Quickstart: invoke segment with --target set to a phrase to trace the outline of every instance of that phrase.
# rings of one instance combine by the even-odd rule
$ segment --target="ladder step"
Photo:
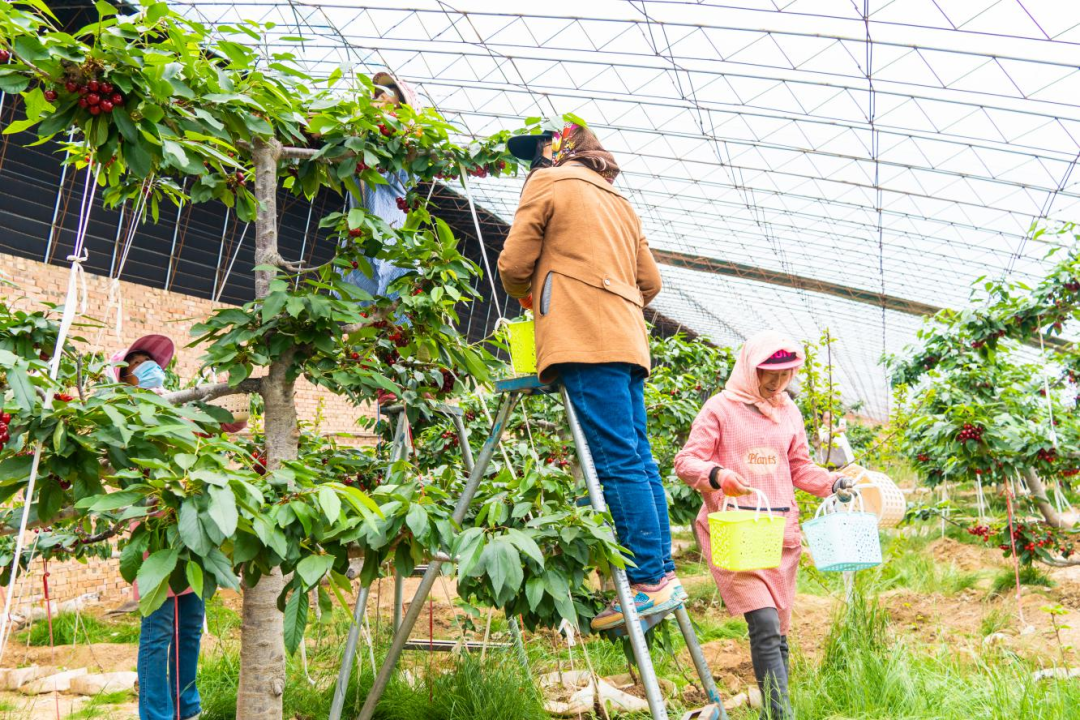
[[[479,641],[468,641],[463,643],[451,640],[408,640],[404,646],[405,650],[429,651],[438,652],[451,652],[460,646],[469,651],[481,651],[484,647],[484,643]],[[512,647],[511,643],[489,642],[486,646],[489,650],[508,649]]]
[[[542,383],[537,376],[533,375],[498,380],[494,383],[496,392],[503,393],[540,394],[548,394],[557,392],[557,388],[555,385]]]
[[[716,704],[710,704],[698,709],[689,711],[683,716],[682,720],[721,720],[720,707]]]
[[[653,614],[639,619],[639,623],[643,632],[647,633],[684,605],[681,604],[666,611]],[[606,636],[614,638],[623,637],[627,635],[625,624],[600,633]]]

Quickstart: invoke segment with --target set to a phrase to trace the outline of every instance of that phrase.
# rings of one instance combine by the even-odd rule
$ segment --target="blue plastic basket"
[[[842,508],[838,499],[834,494],[822,503],[813,519],[803,523],[802,528],[817,570],[825,572],[837,572],[854,571],[871,568],[881,564],[882,558],[877,515],[863,510],[862,499],[857,490],[852,490],[858,505],[858,510],[854,509],[855,502],[848,503],[846,508]]]

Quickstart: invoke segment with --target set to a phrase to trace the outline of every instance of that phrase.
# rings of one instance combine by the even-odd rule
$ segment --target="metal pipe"
[[[179,262],[176,256],[176,248],[181,220],[181,216],[185,202],[182,199],[178,204],[176,217],[167,267],[164,289],[168,291],[171,286],[172,276],[175,264]]]
[[[371,720],[380,698],[387,686],[410,634],[418,619],[424,603],[439,574],[442,560],[436,557],[431,560],[400,626],[395,633],[391,645],[358,717],[358,720]],[[490,434],[480,452],[475,466],[457,503],[452,517],[455,524],[461,524],[504,431],[506,422],[518,397],[511,393],[504,398],[498,411]]]
[[[347,638],[342,662],[336,683],[329,720],[340,720],[349,683],[362,621],[365,611],[370,587],[365,586],[361,588],[360,592],[357,598],[352,621]]]
[[[474,466],[474,462],[463,417],[452,412],[451,418],[458,432],[459,440],[459,446],[461,449],[463,465],[467,473],[471,473]]]
[[[629,637],[653,720],[667,720],[668,714],[636,608],[635,598],[624,569],[612,566],[612,574],[618,598],[624,617],[626,632]],[[562,385],[560,389],[568,421],[585,478],[593,510],[604,512],[606,507],[600,483],[591,453],[566,386]]]
[[[394,591],[393,622],[393,627],[396,633],[401,624],[403,607],[404,583],[405,579],[400,573],[395,570],[394,577],[395,586]]]
[[[702,688],[705,692],[710,702],[714,703],[720,707],[721,720],[726,720],[726,715],[721,698],[697,637],[687,610],[684,604],[675,610],[675,616],[702,684]]]

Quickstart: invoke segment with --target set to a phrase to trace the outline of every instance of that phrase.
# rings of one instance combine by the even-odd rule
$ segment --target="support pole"
[[[364,617],[370,587],[362,587],[357,598],[344,652],[342,663],[339,671],[329,716],[329,720],[340,720],[351,675],[352,668],[361,627]]]
[[[406,642],[417,621],[432,587],[440,573],[442,560],[436,557],[431,560],[401,625],[396,631],[390,647],[359,716],[359,720],[372,720],[375,709],[395,669]],[[506,422],[517,400],[516,394],[509,393],[504,398],[496,415],[491,432],[480,452],[477,463],[470,474],[462,494],[457,503],[452,517],[454,524],[461,524],[504,431]]]
[[[711,672],[709,668],[702,649],[697,639],[689,614],[684,605],[679,607],[674,613],[701,682],[702,687],[708,698],[709,702],[716,704],[720,709],[720,720],[727,720],[727,716],[720,696]]]

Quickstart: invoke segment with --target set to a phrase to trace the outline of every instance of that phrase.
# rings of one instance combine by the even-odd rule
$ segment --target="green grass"
[[[1003,631],[1011,625],[1013,618],[1012,612],[1002,607],[992,607],[983,617],[980,624],[980,635],[984,638],[995,633]]]
[[[126,691],[101,694],[94,696],[78,710],[66,716],[67,720],[95,720],[115,717],[115,710],[112,706],[130,701],[134,695]]]
[[[912,720],[984,718],[991,720],[1046,720],[1072,717],[1080,699],[1080,684],[1068,681],[1034,683],[1031,676],[1034,667],[1011,655],[973,660],[947,646],[916,647],[889,632],[886,614],[873,601],[863,602],[856,597],[851,609],[836,617],[821,662],[816,665],[796,655],[793,671],[792,699],[799,718],[875,718],[879,720]],[[745,713],[732,715],[734,720],[751,717]]]
[[[1050,588],[1054,587],[1054,581],[1041,569],[1032,565],[1019,567],[1019,578],[1020,584],[1025,586]],[[1007,593],[1015,589],[1017,579],[1016,570],[1011,568],[1002,571],[994,577],[990,593],[994,595]]]
[[[126,617],[105,621],[83,614],[77,616],[73,613],[62,613],[52,618],[53,641],[54,645],[68,645],[80,643],[137,643],[139,634],[139,620]],[[20,641],[35,646],[50,646],[48,619],[34,622],[30,630],[22,632],[19,637]]]

